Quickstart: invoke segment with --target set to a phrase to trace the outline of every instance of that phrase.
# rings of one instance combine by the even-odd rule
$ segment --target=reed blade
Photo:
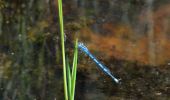
[[[68,92],[67,81],[66,68],[65,53],[65,46],[64,39],[65,41],[64,36],[64,32],[63,19],[62,4],[62,0],[58,0],[58,4],[59,16],[59,22],[60,26],[61,40],[62,52],[63,66],[63,72],[64,84],[64,88],[65,100],[68,100]]]
[[[76,39],[75,47],[74,54],[73,63],[72,76],[72,82],[71,86],[72,84],[71,89],[71,94],[72,92],[71,96],[71,100],[74,100],[75,91],[76,79],[77,69],[77,65],[78,51],[78,39]]]
[[[68,88],[68,98],[71,98],[71,79],[72,81],[71,77],[71,73],[69,61],[68,57],[66,61],[67,63],[67,68],[66,66],[67,70],[67,80],[68,84],[67,82]]]

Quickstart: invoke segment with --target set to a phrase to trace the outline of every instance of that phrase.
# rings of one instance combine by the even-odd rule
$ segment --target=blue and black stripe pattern
[[[79,42],[78,44],[78,48],[91,58],[98,66],[98,68],[102,71],[107,75],[111,77],[116,83],[119,83],[119,79],[118,79],[114,77],[109,69],[96,59],[96,57],[95,57],[90,53],[88,49],[83,43]]]

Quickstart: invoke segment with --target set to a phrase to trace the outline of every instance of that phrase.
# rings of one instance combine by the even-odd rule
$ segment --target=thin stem
[[[59,14],[59,20],[60,26],[61,38],[62,52],[63,66],[63,72],[64,82],[64,86],[65,100],[68,100],[68,96],[67,83],[66,67],[65,54],[65,50],[64,35],[64,30],[63,19],[62,4],[62,0],[58,0],[58,4]]]
[[[78,39],[76,39],[75,48],[74,53],[73,64],[72,77],[72,82],[71,86],[72,84],[71,89],[71,100],[74,100],[75,92],[76,79],[77,69],[77,65],[78,51]]]

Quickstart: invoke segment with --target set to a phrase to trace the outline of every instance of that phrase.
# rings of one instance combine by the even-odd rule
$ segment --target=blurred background
[[[79,51],[78,70],[76,88],[76,100],[152,100],[170,100],[170,94],[170,36],[170,0],[63,0],[64,23],[66,38],[66,53],[72,58],[73,51],[72,44],[77,36],[81,42],[85,43],[90,51],[114,73],[117,77],[122,79],[122,85],[116,85],[111,79],[100,72],[92,61],[86,55]],[[0,100],[64,100],[62,69],[62,60],[59,29],[57,0],[0,0]]]

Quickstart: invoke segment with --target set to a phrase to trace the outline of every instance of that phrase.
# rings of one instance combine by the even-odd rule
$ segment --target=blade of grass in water
[[[75,90],[76,80],[77,66],[78,50],[78,40],[77,38],[75,45],[74,55],[73,62],[72,75],[72,81],[71,86],[72,84],[71,89],[71,94],[72,92],[71,96],[71,100],[74,100]]]
[[[64,37],[64,32],[63,19],[62,4],[62,0],[58,0],[58,4],[59,14],[59,20],[60,26],[61,38],[62,52],[63,66],[63,72],[64,84],[64,88],[65,100],[68,100],[68,92],[67,83],[66,68],[65,54],[65,50]]]
[[[68,98],[71,98],[71,72],[70,67],[69,60],[68,57],[66,61],[67,63],[67,68],[66,66],[67,70],[67,79],[68,81],[67,80],[68,84],[67,82],[68,86]]]
[[[78,47],[77,49],[78,45],[78,40],[76,40],[75,48],[74,53],[73,63],[72,67],[72,71],[71,71],[69,63],[69,59],[67,57],[66,63],[67,61],[67,68],[66,66],[67,70],[67,80],[68,84],[67,82],[68,88],[68,96],[69,100],[74,100],[75,92],[76,80],[77,66],[78,51]]]

